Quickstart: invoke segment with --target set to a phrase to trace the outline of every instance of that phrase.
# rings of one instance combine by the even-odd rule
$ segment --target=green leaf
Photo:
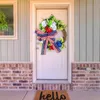
[[[52,24],[52,20],[49,20],[48,23],[49,28]]]
[[[41,22],[39,25],[40,30],[44,29],[43,28]]]
[[[2,31],[3,30],[7,30],[8,28],[8,24],[6,20],[6,16],[3,12],[3,11],[0,10],[0,30]]]

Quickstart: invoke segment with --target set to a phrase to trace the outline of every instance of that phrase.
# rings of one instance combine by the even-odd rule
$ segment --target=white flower
[[[42,26],[45,27],[47,26],[47,23],[45,19],[43,22],[42,20]]]
[[[51,23],[54,25],[56,25],[56,22]]]
[[[58,28],[55,26],[53,26],[52,29],[55,30]]]
[[[50,27],[54,30],[56,30],[57,29],[56,24],[54,21]]]

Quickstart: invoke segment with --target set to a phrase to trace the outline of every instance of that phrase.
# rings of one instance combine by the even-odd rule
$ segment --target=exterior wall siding
[[[81,62],[79,61],[88,62],[96,62],[100,61],[100,7],[99,9],[100,5],[100,0],[75,0],[75,45],[74,43],[75,47],[75,61]]]
[[[18,0],[17,5],[18,5],[17,8],[17,20],[18,34],[17,32],[18,36],[18,39],[16,40],[0,40],[0,59],[1,63],[3,60],[4,62],[9,61],[24,61],[22,62],[26,61],[29,61],[30,59],[30,55],[29,53],[30,49],[29,44],[30,46],[30,29],[29,24],[30,26],[29,21],[30,21],[29,18],[29,0]]]
[[[84,62],[96,62],[100,61],[100,25],[100,14],[99,10],[100,0],[75,0],[75,33],[74,38],[75,36],[74,43],[74,51],[75,49],[74,58],[75,56],[74,60],[77,62],[83,61]],[[29,0],[18,0],[18,5],[17,9],[18,17],[17,16],[18,24],[18,39],[16,40],[0,40],[0,61],[26,61],[26,62],[30,60],[30,46],[29,48],[30,42],[30,30],[29,17],[30,19],[29,10]]]

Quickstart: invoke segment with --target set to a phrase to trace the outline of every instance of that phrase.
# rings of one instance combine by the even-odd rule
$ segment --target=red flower
[[[50,50],[54,50],[53,45],[52,45],[48,48],[50,48]]]
[[[46,25],[45,29],[47,33],[53,32],[52,31],[52,29],[47,26]]]

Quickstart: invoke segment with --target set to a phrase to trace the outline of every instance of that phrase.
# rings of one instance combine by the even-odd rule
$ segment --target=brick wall
[[[80,63],[81,64],[77,63],[73,63],[75,64],[72,64],[72,81],[71,88],[74,90],[100,90],[100,63],[82,63],[84,64]]]
[[[52,90],[56,89],[57,90],[100,90],[100,64],[98,63],[72,63],[72,84],[33,84],[32,81],[32,71],[33,73],[32,64],[30,63],[3,63],[1,64],[0,65],[0,90],[5,90],[9,89],[16,90],[20,90],[18,89],[22,90],[26,89],[28,90],[32,89],[37,90],[45,90],[47,89]]]
[[[13,63],[15,64],[11,63],[9,64],[0,64],[0,89],[15,89],[13,90],[20,89],[32,89],[32,64],[28,63],[27,64],[23,63],[17,64],[19,63]]]

